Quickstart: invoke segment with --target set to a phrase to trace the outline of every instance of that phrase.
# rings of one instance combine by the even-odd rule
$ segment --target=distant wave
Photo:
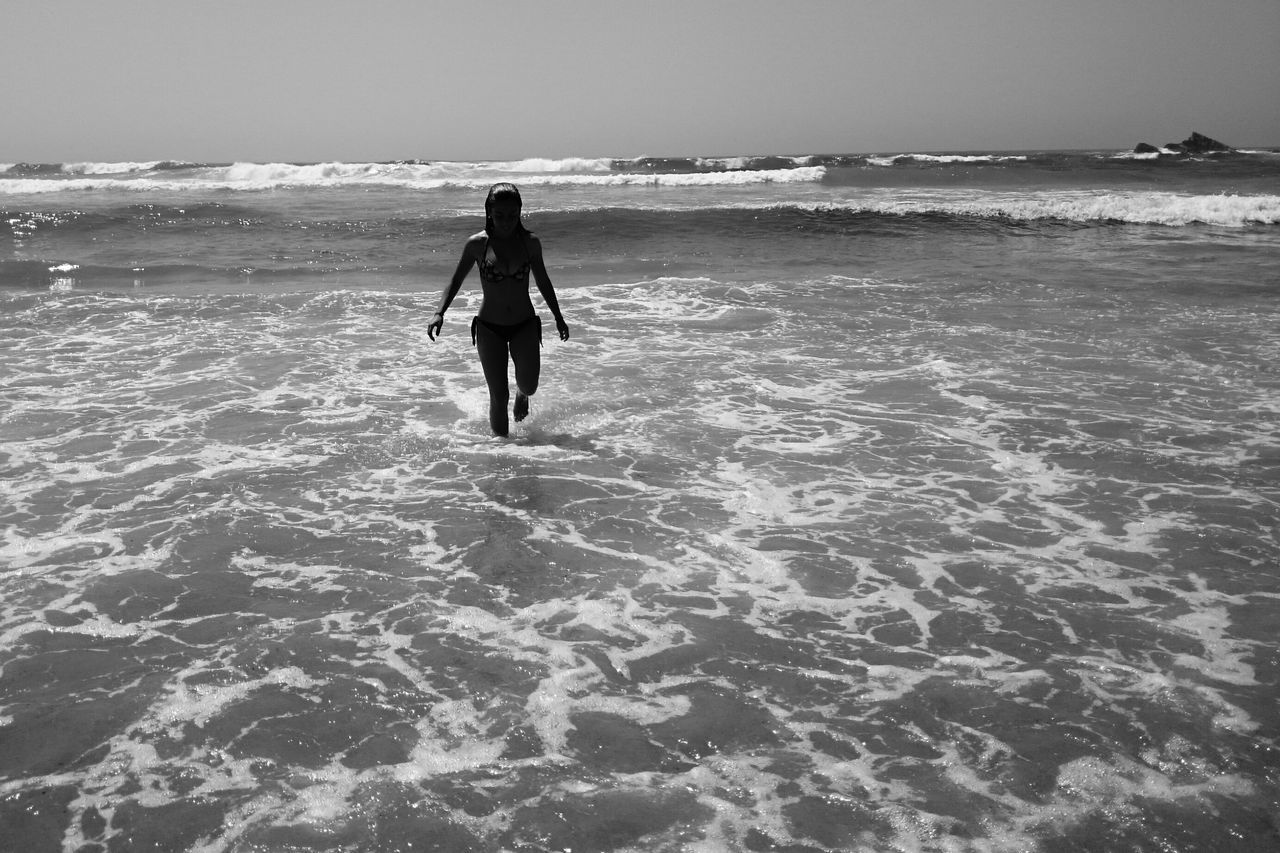
[[[1169,227],[1202,226],[1239,228],[1280,225],[1280,195],[1183,194],[1164,192],[1046,191],[1025,193],[1013,192],[935,190],[931,191],[885,189],[861,192],[856,200],[827,202],[796,200],[762,204],[730,204],[716,207],[610,208],[609,214],[639,218],[672,217],[669,227],[696,228],[702,218],[725,216],[742,220],[728,227],[764,226],[771,217],[781,218],[776,224],[786,230],[843,225],[854,231],[871,221],[889,225],[910,221],[917,226],[938,227],[990,224],[1152,225]],[[554,215],[591,217],[603,213],[602,209],[563,210]],[[565,223],[566,230],[574,230],[574,223]],[[634,221],[628,227],[642,227]]]
[[[645,185],[682,186],[820,181],[834,174],[836,183],[857,183],[861,174],[879,181],[901,173],[905,182],[979,180],[986,174],[994,180],[1025,174],[1032,179],[1051,173],[1055,180],[1107,178],[1117,168],[1147,170],[1162,174],[1201,170],[1216,177],[1230,171],[1234,177],[1276,177],[1277,151],[1249,150],[1206,158],[1186,158],[1118,151],[1068,152],[994,152],[767,155],[697,157],[529,158],[507,161],[424,161],[213,164],[165,161],[0,164],[0,194],[33,194],[69,191],[118,190],[131,191],[205,189],[233,191],[359,185],[423,189],[448,188],[475,189],[505,178],[544,185]]]
[[[540,173],[540,172],[553,173],[593,173],[613,171],[615,161],[610,158],[566,158],[558,159],[530,158],[523,160],[491,163],[483,165],[495,171]]]
[[[196,190],[256,191],[283,188],[335,188],[348,186],[393,187],[410,189],[479,188],[508,176],[525,184],[540,185],[620,186],[633,185],[674,186],[704,186],[764,183],[820,182],[825,174],[825,166],[811,166],[783,169],[676,172],[618,172],[587,165],[587,160],[572,165],[559,160],[556,165],[530,161],[502,164],[464,164],[332,163],[308,165],[242,163],[194,168],[180,178],[155,170],[118,173],[94,170],[87,163],[73,173],[62,168],[39,176],[21,172],[14,178],[12,169],[0,178],[0,194],[39,194],[74,191],[181,191]]]
[[[479,178],[497,173],[527,174],[680,173],[784,170],[808,166],[846,164],[860,158],[843,155],[832,157],[809,155],[799,156],[764,155],[724,157],[645,157],[627,158],[605,157],[528,158],[508,161],[441,161],[403,160],[379,162],[269,163],[238,162],[230,164],[208,164],[177,161],[44,163],[0,163],[0,174],[9,177],[40,176],[136,176],[158,171],[202,170],[212,177],[221,172],[235,174],[250,171],[298,180],[316,177],[341,177],[399,175],[423,179],[472,175]]]
[[[379,204],[353,210],[350,217],[299,224],[295,213],[299,195],[279,197],[280,208],[226,197],[226,202],[167,200],[153,205],[128,196],[98,209],[51,211],[0,210],[0,235],[6,224],[15,250],[11,258],[0,258],[0,288],[101,286],[128,287],[162,283],[333,282],[352,279],[406,280],[444,273],[435,269],[466,229],[447,205],[421,215],[388,214]],[[697,248],[732,234],[755,242],[763,253],[821,254],[824,238],[844,243],[864,235],[893,235],[925,240],[950,234],[1060,234],[1064,228],[1273,228],[1280,225],[1280,195],[1205,195],[1146,192],[1039,191],[1034,193],[885,190],[860,192],[855,199],[827,202],[808,200],[726,203],[722,192],[693,193],[699,200],[672,207],[609,203],[610,194],[595,194],[595,206],[580,206],[575,194],[566,206],[538,209],[530,227],[560,234],[591,234],[593,244],[612,247],[673,240]],[[701,269],[707,258],[693,256],[672,266],[610,247],[606,257],[586,256],[580,264],[623,276],[651,276],[658,262],[663,274]],[[666,199],[679,193],[653,193]]]
[[[1041,193],[983,193],[964,197],[959,195],[905,198],[888,193],[859,204],[834,204],[807,207],[810,211],[840,214],[927,217],[947,217],[965,220],[990,220],[1032,222],[1060,222],[1090,224],[1120,223],[1171,226],[1204,225],[1236,228],[1280,224],[1280,195],[1182,195],[1171,193],[1045,192]],[[779,207],[795,208],[804,206],[785,204]]]
[[[63,164],[20,163],[6,164],[5,169],[0,169],[0,174],[16,176],[60,175],[65,173]]]
[[[1161,192],[1102,192],[1052,191],[1029,193],[962,192],[947,191],[906,193],[892,190],[863,193],[856,201],[827,202],[789,201],[762,204],[732,204],[716,207],[651,209],[617,208],[608,211],[612,216],[627,216],[629,229],[642,227],[636,220],[671,217],[667,227],[699,228],[707,218],[726,217],[737,221],[726,227],[781,228],[787,231],[841,227],[855,232],[861,227],[875,222],[889,226],[910,221],[917,227],[942,227],[981,224],[1034,226],[1038,224],[1196,226],[1236,228],[1280,225],[1280,195],[1189,195]],[[547,215],[590,218],[606,211],[580,209]],[[571,221],[563,226],[568,231],[577,227]],[[656,230],[664,226],[650,224]]]
[[[20,177],[37,176],[53,178],[57,177],[90,175],[95,176],[134,176],[153,172],[172,171],[202,168],[204,164],[192,163],[181,161],[161,160],[157,161],[94,162],[48,163],[0,163],[0,175],[11,177]]]
[[[68,163],[63,165],[61,171],[66,174],[73,175],[103,175],[126,174],[154,171],[160,166],[160,161],[151,161],[147,162],[122,162],[118,163],[100,162]]]
[[[883,156],[867,156],[866,161],[867,165],[889,167],[909,163],[937,165],[997,163],[1010,162],[1026,162],[1030,156],[1025,154],[1008,155],[990,154],[913,154],[909,153]]]
[[[736,170],[709,172],[648,174],[644,173],[630,173],[599,175],[575,175],[559,176],[533,175],[524,179],[525,183],[536,185],[554,184],[592,186],[669,186],[673,187],[718,186],[775,183],[820,183],[826,174],[825,167],[815,166],[789,169],[767,170]]]
[[[824,202],[810,197],[764,202],[713,201],[713,195],[634,197],[612,204],[605,195],[584,203],[568,198],[563,205],[541,206],[537,217],[562,219],[562,228],[596,227],[592,220],[606,212],[613,220],[623,215],[634,219],[628,227],[649,229],[702,227],[708,219],[727,216],[735,221],[726,227],[740,227],[753,218],[797,217],[784,227],[805,229],[815,215],[829,224],[841,220],[931,220],[940,227],[948,223],[1019,223],[1126,224],[1176,227],[1200,225],[1233,228],[1280,226],[1280,194],[1200,194],[1153,191],[1045,190],[1029,192],[942,188],[861,188],[849,198]],[[118,205],[91,211],[72,210],[39,212],[0,208],[0,220],[17,240],[27,240],[38,232],[97,233],[105,229],[123,232],[144,231],[162,225],[167,229],[256,229],[266,224],[260,211],[234,204],[193,198],[191,202],[156,204],[132,201],[125,195]],[[710,187],[762,180],[821,181],[820,169],[806,168],[767,173],[735,172],[693,175],[600,175],[534,176],[532,182],[601,184],[639,184]],[[450,207],[441,207],[436,214],[445,223],[459,214]],[[405,222],[387,222],[397,230],[422,224],[421,217]]]

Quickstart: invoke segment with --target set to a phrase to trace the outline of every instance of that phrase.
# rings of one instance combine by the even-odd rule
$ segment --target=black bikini
[[[476,342],[477,324],[483,325],[486,329],[498,336],[505,342],[509,344],[528,326],[536,323],[539,327],[539,344],[542,344],[541,331],[541,319],[535,314],[516,324],[498,324],[483,320],[477,316],[473,320],[471,329],[474,346]]]
[[[497,268],[498,257],[495,251],[493,261],[489,260],[489,244],[486,236],[478,266],[482,280],[491,283],[502,282],[509,279],[518,282],[527,282],[531,264],[527,260],[513,272],[506,272]],[[474,346],[476,342],[477,323],[483,326],[509,344],[529,325],[535,323],[539,324],[539,342],[541,346],[541,319],[535,314],[516,324],[497,324],[474,317],[471,329]]]
[[[527,281],[530,265],[528,259],[518,268],[513,272],[507,272],[497,268],[498,257],[495,251],[493,261],[488,260],[489,250],[488,240],[486,236],[478,267],[482,279],[489,282],[500,282],[509,279],[517,281]]]

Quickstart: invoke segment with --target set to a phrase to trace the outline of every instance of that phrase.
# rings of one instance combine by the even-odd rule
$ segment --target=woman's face
[[[493,202],[490,209],[490,217],[494,230],[498,236],[508,237],[514,234],[520,221],[521,207],[520,203],[511,199],[498,199]]]

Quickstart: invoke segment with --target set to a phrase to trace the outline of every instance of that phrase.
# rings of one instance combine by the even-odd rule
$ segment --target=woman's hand
[[[443,315],[440,311],[432,315],[432,319],[427,328],[429,338],[434,341],[436,335],[442,333],[443,319]],[[568,334],[566,329],[565,335]]]
[[[566,341],[569,339],[570,335],[568,327],[562,316],[557,316],[555,319],[556,327],[561,341]]]

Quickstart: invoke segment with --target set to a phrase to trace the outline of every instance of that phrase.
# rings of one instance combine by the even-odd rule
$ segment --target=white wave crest
[[[1280,224],[1280,195],[1184,195],[1156,192],[1119,193],[1093,192],[981,193],[936,190],[931,192],[907,194],[897,191],[883,191],[851,204],[834,203],[819,206],[829,210],[896,215],[938,214],[979,219],[1005,219],[1025,221],[1050,220],[1085,223],[1111,222],[1179,226],[1198,224],[1233,228]]]
[[[84,175],[101,175],[122,174],[151,171],[165,161],[144,161],[142,162],[88,162],[68,163],[63,165],[62,170],[65,174]]]
[[[715,170],[732,170],[737,171],[746,170],[751,158],[743,157],[733,157],[731,158],[704,158],[697,160],[698,167],[702,169]]]
[[[912,162],[942,164],[973,164],[1007,162],[1024,162],[1028,159],[1026,155],[1001,155],[993,154],[971,155],[952,155],[908,153],[882,156],[872,156],[867,158],[867,163],[871,165],[889,167],[905,162]]]
[[[1229,195],[1187,195],[1145,193],[1106,193],[1082,196],[1070,194],[1048,194],[1032,196],[1022,201],[1004,203],[1001,207],[1004,216],[1021,219],[1058,219],[1080,222],[1110,221],[1177,226],[1200,224],[1230,227],[1280,224],[1280,196],[1266,195],[1251,196]]]
[[[611,172],[613,160],[606,158],[587,158],[572,157],[560,159],[528,158],[523,160],[486,164],[487,168],[497,171],[520,173],[588,173]]]
[[[551,172],[534,170],[524,173],[513,173],[508,164],[408,164],[328,163],[307,165],[238,163],[228,166],[202,168],[198,174],[179,178],[154,176],[62,178],[0,178],[0,195],[102,190],[127,191],[205,191],[210,190],[255,191],[283,188],[383,186],[417,190],[450,188],[469,189],[486,187],[499,177],[509,175],[523,184],[545,186],[666,186],[681,187],[780,183],[821,182],[826,170],[820,166],[791,169],[680,174]]]
[[[421,167],[406,164],[350,163],[335,162],[301,165],[278,163],[264,164],[241,162],[227,167],[211,168],[207,174],[208,179],[215,182],[220,181],[246,189],[312,185],[321,186],[381,179],[395,175],[412,174]]]
[[[95,190],[117,188],[131,189],[129,185],[136,182],[106,179],[85,179],[55,180],[31,178],[21,178],[17,179],[0,179],[0,195],[32,195],[81,190]],[[140,187],[145,189],[150,187]]]
[[[622,186],[663,186],[672,187],[725,186],[776,183],[803,183],[820,182],[826,173],[825,167],[817,166],[792,169],[660,174],[631,173],[600,175],[545,176],[534,176],[524,179],[525,183],[537,185]]]
[[[697,168],[701,170],[716,171],[726,170],[731,171],[754,171],[751,167],[765,159],[777,162],[789,162],[795,167],[803,167],[811,164],[813,160],[813,155],[792,156],[780,155],[772,155],[766,158],[755,156],[709,157],[696,158]]]

